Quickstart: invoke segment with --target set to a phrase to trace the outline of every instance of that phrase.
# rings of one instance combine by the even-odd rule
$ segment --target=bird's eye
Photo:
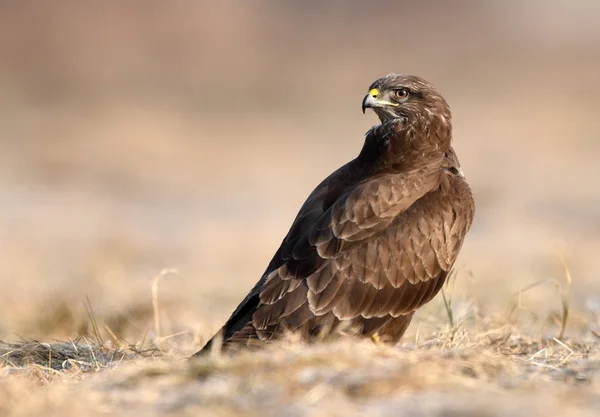
[[[396,98],[401,99],[406,99],[409,95],[409,91],[403,88],[402,89],[398,89],[394,91],[394,94]]]

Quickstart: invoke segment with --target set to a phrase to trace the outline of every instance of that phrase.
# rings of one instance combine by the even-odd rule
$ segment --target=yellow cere
[[[372,97],[374,98],[378,98],[377,97],[379,93],[379,90],[376,88],[374,88],[370,90],[368,94]]]

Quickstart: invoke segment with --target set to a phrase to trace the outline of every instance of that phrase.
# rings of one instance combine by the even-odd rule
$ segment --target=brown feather
[[[263,329],[271,325],[275,324],[281,319],[289,315],[300,308],[303,304],[307,303],[307,287],[304,285],[298,287],[294,290],[288,293],[283,297],[272,304],[263,304],[261,308],[257,309],[252,318],[252,321],[256,329]]]
[[[330,306],[334,303],[334,300],[344,298],[349,286],[349,281],[344,278],[343,275],[338,273],[333,275],[330,284],[324,287],[321,291],[317,292],[311,288],[308,294],[308,300],[312,311],[317,315],[321,315],[331,310]]]
[[[265,304],[272,304],[281,299],[286,294],[294,290],[303,283],[301,279],[282,279],[280,274],[273,272],[267,280],[260,294],[260,301]]]
[[[371,304],[364,309],[361,315],[366,318],[375,317],[379,317],[384,316],[389,314],[389,309],[388,305],[395,299],[397,294],[397,290],[390,286],[388,286],[377,292]]]
[[[393,318],[385,325],[377,331],[378,337],[379,335],[381,341],[387,343],[394,344],[398,342],[408,327],[412,319],[414,313],[404,315],[397,318]]]
[[[357,318],[356,321],[358,322],[361,329],[361,334],[364,336],[369,337],[376,333],[381,329],[385,327],[393,318],[390,316],[381,317],[366,319],[362,317]]]

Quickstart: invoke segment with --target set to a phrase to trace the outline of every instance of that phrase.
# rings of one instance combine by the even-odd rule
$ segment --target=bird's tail
[[[223,343],[222,330],[209,339],[206,343],[199,351],[193,354],[189,359],[207,356],[214,352],[220,352],[223,347]]]
[[[203,348],[191,357],[205,356],[208,353],[215,351],[222,352],[232,350],[235,346],[246,345],[251,341],[259,338],[252,323],[252,316],[256,309],[259,303],[259,298],[258,294],[251,294],[241,303],[220,331],[207,342]]]

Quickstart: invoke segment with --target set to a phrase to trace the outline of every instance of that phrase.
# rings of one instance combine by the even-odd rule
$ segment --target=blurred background
[[[149,0],[142,2],[21,1],[0,3],[0,338],[32,337],[39,338],[70,337],[88,331],[89,321],[84,305],[87,296],[100,326],[132,338],[154,333],[150,281],[166,267],[180,270],[160,280],[159,299],[162,335],[188,331],[202,339],[215,331],[260,276],[307,195],[325,176],[357,155],[367,129],[377,121],[374,113],[361,114],[360,103],[371,81],[390,72],[419,74],[437,85],[453,108],[455,147],[476,198],[476,219],[457,265],[464,300],[475,296],[481,310],[505,309],[517,289],[546,278],[564,279],[562,255],[573,273],[572,310],[589,317],[600,310],[600,34],[600,3],[594,0],[569,2],[541,0],[492,2],[318,1],[190,1],[168,2]],[[552,288],[538,291],[537,308],[559,309],[560,300]],[[442,308],[437,298],[431,309]]]

